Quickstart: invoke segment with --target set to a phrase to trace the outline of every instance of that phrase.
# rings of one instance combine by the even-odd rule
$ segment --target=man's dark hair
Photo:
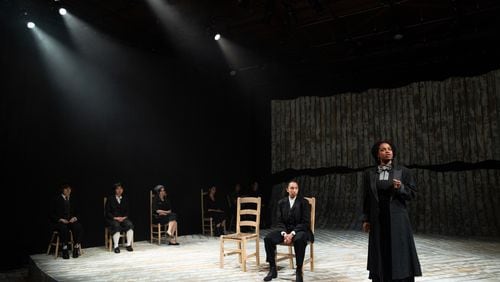
[[[116,183],[112,185],[114,191],[115,190],[119,187],[122,187],[123,189],[123,185],[119,182]]]
[[[71,188],[71,185],[68,183],[64,183],[60,185],[60,191],[62,191],[67,188]]]

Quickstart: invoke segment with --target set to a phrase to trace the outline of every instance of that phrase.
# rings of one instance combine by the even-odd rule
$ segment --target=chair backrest
[[[309,202],[310,206],[310,228],[313,234],[315,231],[315,207],[316,201],[315,197],[304,197],[304,199],[305,199]]]
[[[237,228],[236,232],[240,234],[240,227],[244,226],[255,227],[256,234],[259,234],[260,228],[260,221],[261,201],[261,197],[237,197],[237,219],[236,228]],[[251,215],[251,217],[245,217],[243,221],[240,217],[244,215]],[[249,204],[255,204],[254,208],[248,208]],[[243,204],[245,206],[243,209]]]
[[[152,214],[153,216],[152,208],[152,204],[154,196],[153,192],[150,189],[150,198],[149,196],[150,200],[149,210],[150,212],[150,226],[152,223]]]
[[[205,197],[208,193],[209,192],[205,192],[202,188],[201,190],[201,214],[202,226],[204,226],[205,211],[204,207],[204,203]]]

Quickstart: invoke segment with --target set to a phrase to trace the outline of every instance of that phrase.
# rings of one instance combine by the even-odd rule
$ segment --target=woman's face
[[[123,187],[121,186],[117,186],[115,189],[115,195],[119,197],[120,196],[122,196],[123,192]]]
[[[393,159],[393,153],[392,149],[390,145],[386,143],[379,144],[378,157],[380,161],[385,163],[388,161]]]
[[[166,188],[161,188],[159,194],[161,198],[162,196],[162,198],[166,196],[167,194],[166,190],[164,189]]]
[[[211,187],[209,191],[211,195],[212,194],[215,194],[216,191],[216,187],[214,186],[212,187]]]

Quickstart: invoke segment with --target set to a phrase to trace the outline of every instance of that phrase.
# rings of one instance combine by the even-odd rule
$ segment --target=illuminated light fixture
[[[403,37],[403,34],[399,33],[397,33],[393,36],[394,40],[399,40],[403,39],[404,35]]]
[[[32,22],[28,22],[27,24],[27,28],[31,29],[35,28],[35,24]]]
[[[67,14],[67,10],[64,8],[60,8],[59,10],[59,14],[62,15],[66,15]]]
[[[214,38],[216,41],[220,40],[221,36],[218,32],[217,34],[215,34]]]

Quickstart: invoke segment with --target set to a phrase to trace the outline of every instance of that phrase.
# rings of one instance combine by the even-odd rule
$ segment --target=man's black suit
[[[307,200],[298,196],[295,201],[292,207],[290,207],[289,197],[281,199],[278,203],[278,219],[277,226],[274,231],[270,232],[264,239],[266,252],[267,262],[269,262],[271,267],[275,266],[276,245],[281,243],[285,240],[281,232],[289,233],[293,231],[295,232],[295,236],[293,238],[293,242],[296,258],[297,267],[299,270],[302,266],[304,258],[306,246],[308,241],[314,241],[314,237],[310,229],[310,206]]]
[[[81,243],[81,239],[83,234],[83,228],[78,219],[77,212],[76,203],[71,196],[67,201],[63,195],[59,195],[54,199],[53,203],[51,215],[51,222],[53,223],[54,229],[58,231],[61,242],[65,245],[68,244],[69,236],[70,229],[73,235],[73,240],[75,244]],[[64,223],[60,222],[60,219],[64,219],[69,221],[73,217],[77,217],[77,221],[72,223]]]
[[[129,203],[127,198],[123,196],[122,197],[119,203],[115,195],[112,195],[107,198],[105,209],[105,217],[106,223],[109,229],[111,234],[123,231],[127,231],[134,228],[133,223],[129,219]],[[114,217],[126,217],[128,218],[121,222],[114,220]]]

